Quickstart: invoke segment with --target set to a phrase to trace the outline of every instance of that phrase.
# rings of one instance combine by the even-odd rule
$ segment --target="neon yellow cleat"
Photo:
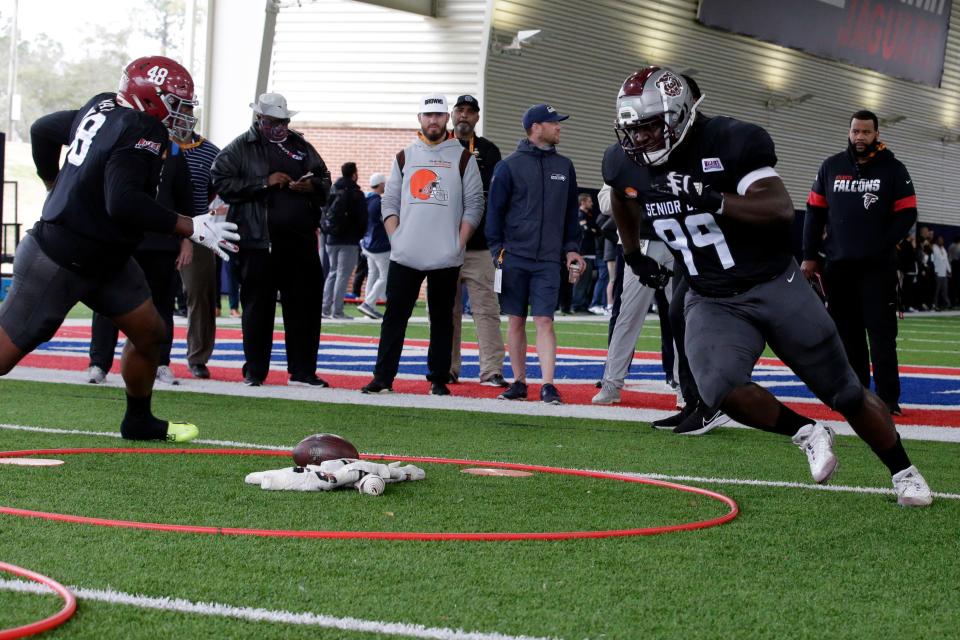
[[[199,430],[194,424],[182,422],[168,422],[166,441],[180,443],[187,442],[196,438],[199,434]]]

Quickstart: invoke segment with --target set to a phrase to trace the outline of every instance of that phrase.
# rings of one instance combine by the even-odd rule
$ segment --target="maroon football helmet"
[[[615,128],[620,143],[627,155],[636,162],[643,165],[658,165],[664,163],[672,151],[683,139],[696,117],[697,108],[702,98],[695,95],[688,83],[680,74],[663,68],[652,66],[631,74],[623,83],[617,99],[617,116]]]
[[[198,120],[193,115],[193,109],[197,104],[194,92],[194,84],[190,74],[183,66],[171,59],[163,56],[149,56],[136,59],[127,65],[122,74],[118,90],[118,101],[123,105],[146,113],[160,120],[176,139],[185,139],[190,136]]]

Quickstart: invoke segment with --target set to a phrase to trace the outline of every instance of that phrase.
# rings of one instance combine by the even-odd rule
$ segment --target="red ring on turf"
[[[0,571],[10,573],[42,584],[50,588],[65,601],[64,607],[57,613],[45,619],[19,627],[4,630],[0,630],[0,640],[11,640],[35,635],[55,628],[66,622],[76,612],[76,600],[73,594],[58,582],[46,576],[15,565],[0,561]]]
[[[363,459],[467,465],[477,465],[508,469],[613,480],[648,485],[702,495],[726,504],[731,509],[720,517],[668,526],[592,531],[502,533],[471,533],[278,530],[165,524],[88,517],[28,510],[0,506],[0,514],[92,525],[186,533],[292,538],[413,540],[424,541],[450,540],[473,541],[543,540],[637,536],[701,529],[721,525],[735,518],[739,511],[737,503],[723,494],[700,488],[657,480],[608,473],[542,466],[486,461],[424,457],[361,454]],[[228,449],[112,448],[67,448],[0,452],[1,457],[23,457],[33,455],[112,454],[205,455],[271,456],[289,457],[289,451],[246,449]]]

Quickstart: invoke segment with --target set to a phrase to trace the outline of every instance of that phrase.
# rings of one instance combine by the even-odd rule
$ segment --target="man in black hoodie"
[[[324,318],[333,319],[352,320],[353,318],[344,313],[344,298],[350,277],[357,265],[359,254],[359,244],[366,230],[367,216],[367,208],[366,199],[358,184],[358,171],[356,163],[348,162],[341,166],[341,177],[334,183],[333,190],[346,200],[343,204],[347,215],[347,223],[340,229],[325,236],[324,245],[330,265],[325,281],[322,308]]]
[[[878,118],[871,111],[861,110],[851,116],[847,149],[825,160],[821,166],[808,198],[804,229],[802,272],[810,279],[821,270],[821,259],[825,257],[823,272],[830,313],[836,324],[851,365],[863,385],[869,389],[871,355],[876,392],[894,415],[902,415],[899,404],[900,386],[896,349],[897,323],[897,281],[896,246],[907,234],[917,219],[917,202],[912,180],[906,168],[878,139]],[[869,336],[869,355],[865,333]]]

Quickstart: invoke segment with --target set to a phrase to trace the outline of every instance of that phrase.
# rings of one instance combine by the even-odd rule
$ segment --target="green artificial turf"
[[[707,483],[695,483],[733,497],[743,511],[732,523],[711,529],[657,536],[550,542],[420,542],[272,539],[123,530],[0,516],[0,558],[80,587],[269,609],[504,634],[568,638],[947,637],[960,627],[960,612],[952,585],[960,582],[959,500],[939,499],[929,510],[903,510],[891,496]],[[462,531],[564,530],[646,526],[713,517],[726,511],[720,503],[655,487],[539,474],[526,478],[474,477],[450,465],[424,464],[426,481],[390,486],[379,499],[348,491],[306,494],[264,491],[242,484],[246,472],[285,466],[284,458],[135,455],[67,455],[61,468],[0,467],[0,505],[85,515],[211,525],[311,529]],[[809,483],[804,455],[782,437],[739,429],[721,429],[704,438],[678,438],[640,423],[345,405],[161,392],[153,400],[156,414],[196,421],[204,438],[267,445],[291,445],[310,432],[337,431],[365,452],[489,460],[578,468]],[[248,622],[81,600],[78,616],[50,638],[228,637],[235,638],[373,638],[377,634]],[[118,389],[0,380],[0,422],[114,433],[124,406]],[[960,493],[959,445],[930,442],[906,442],[909,453],[937,491]],[[859,439],[839,437],[836,449],[842,463],[834,484],[889,487],[889,475]],[[4,448],[152,446],[103,437],[0,430]],[[0,592],[0,629],[57,611],[54,597]]]

